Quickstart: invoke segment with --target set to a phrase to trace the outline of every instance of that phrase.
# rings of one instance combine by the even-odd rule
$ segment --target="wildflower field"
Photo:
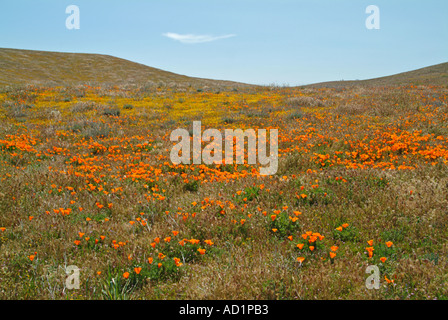
[[[162,85],[39,87],[6,87],[0,90],[0,299],[448,299],[448,90],[446,86],[354,87],[340,88],[277,87],[206,88]],[[200,120],[204,128],[278,129],[279,163],[276,175],[260,176],[258,166],[243,164],[207,165],[174,165],[170,160],[170,133],[179,127],[190,130],[195,120]],[[380,268],[380,289],[366,289],[367,267],[372,265]],[[67,266],[79,267],[80,289],[66,289]]]

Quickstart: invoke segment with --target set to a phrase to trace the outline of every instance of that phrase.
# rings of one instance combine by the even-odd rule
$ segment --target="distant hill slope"
[[[185,76],[108,55],[75,53],[68,53],[0,48],[0,85],[14,85],[33,84],[60,85],[86,83],[99,84],[111,84],[116,85],[132,83],[142,84],[149,82],[157,83],[162,82],[189,85],[217,87],[256,87],[252,85],[230,81],[205,79]],[[344,81],[336,81],[311,84],[304,87],[318,88],[325,87],[334,88],[356,86],[394,86],[412,84],[421,85],[448,85],[448,62],[411,71],[384,77],[366,80]]]
[[[190,77],[169,72],[108,55],[52,52],[16,49],[0,48],[0,85],[25,84],[36,84],[59,85],[82,83],[113,84],[138,83],[144,83],[151,81],[156,83],[160,82],[209,86],[250,86],[245,84],[229,81],[213,80]]]
[[[332,88],[338,88],[354,86],[397,86],[410,84],[421,85],[448,85],[448,62],[439,64],[411,71],[383,77],[365,80],[343,81],[337,81],[325,82],[308,85],[305,87],[321,88],[325,87]]]

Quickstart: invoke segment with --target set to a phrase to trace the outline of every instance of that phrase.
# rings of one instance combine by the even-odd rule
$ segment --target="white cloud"
[[[172,33],[168,32],[170,33],[164,33],[163,36],[167,37],[174,40],[187,44],[192,44],[208,42],[219,40],[236,36],[237,35],[231,34],[219,36],[202,35],[188,34],[182,34]]]

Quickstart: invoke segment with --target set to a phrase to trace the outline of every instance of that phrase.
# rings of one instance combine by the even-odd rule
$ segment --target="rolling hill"
[[[21,85],[28,84],[65,85],[85,83],[96,84],[110,84],[115,85],[135,83],[142,84],[150,82],[157,83],[163,82],[169,84],[220,87],[252,87],[256,86],[237,82],[190,77],[166,71],[112,56],[99,54],[69,53],[0,48],[0,85]],[[323,82],[304,86],[312,88],[338,88],[356,86],[395,86],[411,84],[420,85],[448,85],[448,62],[416,70],[378,78],[365,80]]]
[[[308,85],[305,87],[320,88],[338,88],[354,86],[396,86],[412,84],[417,85],[448,85],[448,62],[435,65],[411,71],[388,76],[365,80],[341,81],[337,81],[325,82]]]
[[[42,84],[49,85],[63,85],[84,83],[101,84],[110,84],[114,85],[132,83],[163,82],[189,85],[212,86],[227,86],[236,87],[249,85],[230,81],[212,80],[185,76],[162,70],[108,55],[75,53],[69,53],[55,52],[0,48],[0,85]]]

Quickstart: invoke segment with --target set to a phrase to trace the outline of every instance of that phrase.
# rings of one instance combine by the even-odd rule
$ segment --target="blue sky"
[[[16,0],[0,2],[0,47],[70,52],[98,53],[112,55],[181,74],[206,78],[231,80],[257,84],[297,85],[332,80],[364,79],[397,73],[448,61],[448,1],[378,0],[206,0],[129,0],[125,1],[107,0]],[[364,23],[369,15],[365,13],[367,5],[376,5],[380,10],[380,30],[368,30]],[[68,16],[65,12],[68,5],[77,5],[80,10],[80,30],[67,30],[65,23]]]

